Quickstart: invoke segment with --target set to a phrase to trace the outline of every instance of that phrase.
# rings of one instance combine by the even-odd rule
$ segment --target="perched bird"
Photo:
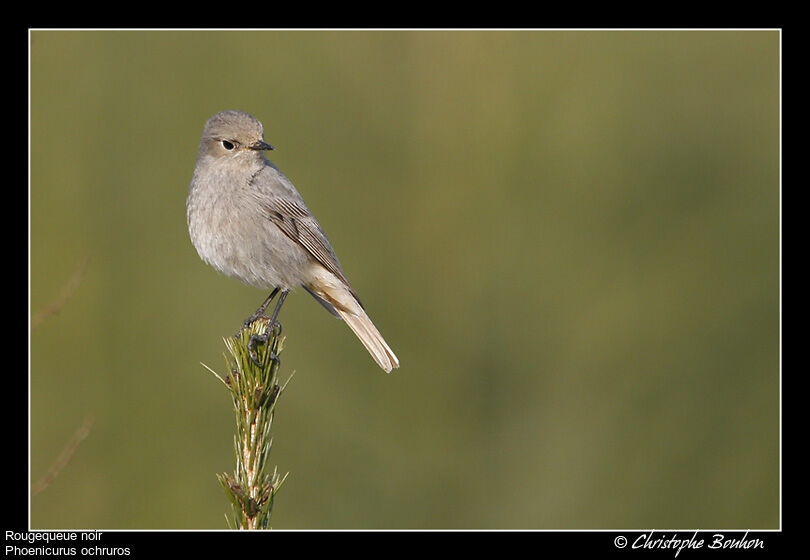
[[[243,322],[247,326],[261,316],[279,291],[279,298],[264,334],[252,336],[249,347],[253,360],[255,344],[267,342],[282,305],[291,289],[301,286],[331,313],[345,321],[382,369],[388,372],[399,366],[399,361],[370,319],[348,280],[326,235],[289,179],[271,162],[264,157],[264,152],[275,148],[265,142],[262,124],[247,112],[223,111],[210,118],[205,125],[187,199],[187,219],[191,241],[202,259],[219,271],[254,287],[272,291],[256,312]]]

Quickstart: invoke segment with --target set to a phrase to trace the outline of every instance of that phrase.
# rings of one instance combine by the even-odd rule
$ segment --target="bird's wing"
[[[359,299],[352,289],[342,270],[336,255],[325,233],[317,221],[303,204],[285,197],[271,196],[262,199],[260,204],[265,215],[272,222],[286,235],[305,249],[322,265],[344,283],[358,302],[360,303]]]
[[[321,227],[305,207],[287,199],[278,197],[271,197],[263,200],[262,205],[265,215],[291,239],[303,247],[321,264],[341,280],[345,281],[344,275],[333,249]]]

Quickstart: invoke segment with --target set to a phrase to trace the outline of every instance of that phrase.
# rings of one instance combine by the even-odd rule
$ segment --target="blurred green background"
[[[435,529],[778,528],[780,524],[780,34],[773,31],[41,31],[30,32],[30,308],[33,315],[55,302],[85,258],[90,259],[77,287],[61,309],[31,330],[30,467],[32,483],[44,477],[75,430],[92,417],[90,432],[55,479],[30,501],[32,528],[223,529],[229,506],[214,474],[233,470],[233,415],[228,393],[200,362],[222,371],[223,337],[231,335],[267,294],[216,273],[199,259],[188,238],[184,205],[203,125],[212,114],[227,109],[247,110],[263,122],[272,160],[290,177],[328,233],[351,282],[403,365],[385,376],[350,331],[301,290],[289,297],[281,316],[286,337],[281,378],[296,372],[277,408],[271,461],[290,476],[274,502],[274,529]]]

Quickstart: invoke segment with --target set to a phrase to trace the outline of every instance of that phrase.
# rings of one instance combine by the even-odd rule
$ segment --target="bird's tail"
[[[337,312],[360,340],[379,366],[389,374],[393,368],[399,368],[399,360],[384,339],[366,313],[361,309],[357,312],[352,312],[336,307]]]
[[[304,288],[333,313],[343,319],[359,339],[380,367],[388,373],[393,369],[399,367],[399,360],[386,342],[364,310],[353,291],[342,281],[324,269],[321,269],[322,275]]]

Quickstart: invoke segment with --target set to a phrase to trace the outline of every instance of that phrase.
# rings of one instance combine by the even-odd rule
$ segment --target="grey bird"
[[[250,114],[240,111],[223,111],[210,118],[205,125],[187,199],[187,219],[191,241],[202,260],[226,275],[258,288],[272,291],[256,312],[243,322],[245,326],[262,316],[276,294],[281,293],[264,335],[253,337],[250,342],[251,357],[256,343],[266,343],[282,305],[290,291],[300,285],[329,311],[348,325],[381,368],[387,372],[399,366],[399,361],[370,319],[348,280],[326,235],[289,179],[271,162],[264,157],[264,152],[275,148],[264,141],[263,125]]]

